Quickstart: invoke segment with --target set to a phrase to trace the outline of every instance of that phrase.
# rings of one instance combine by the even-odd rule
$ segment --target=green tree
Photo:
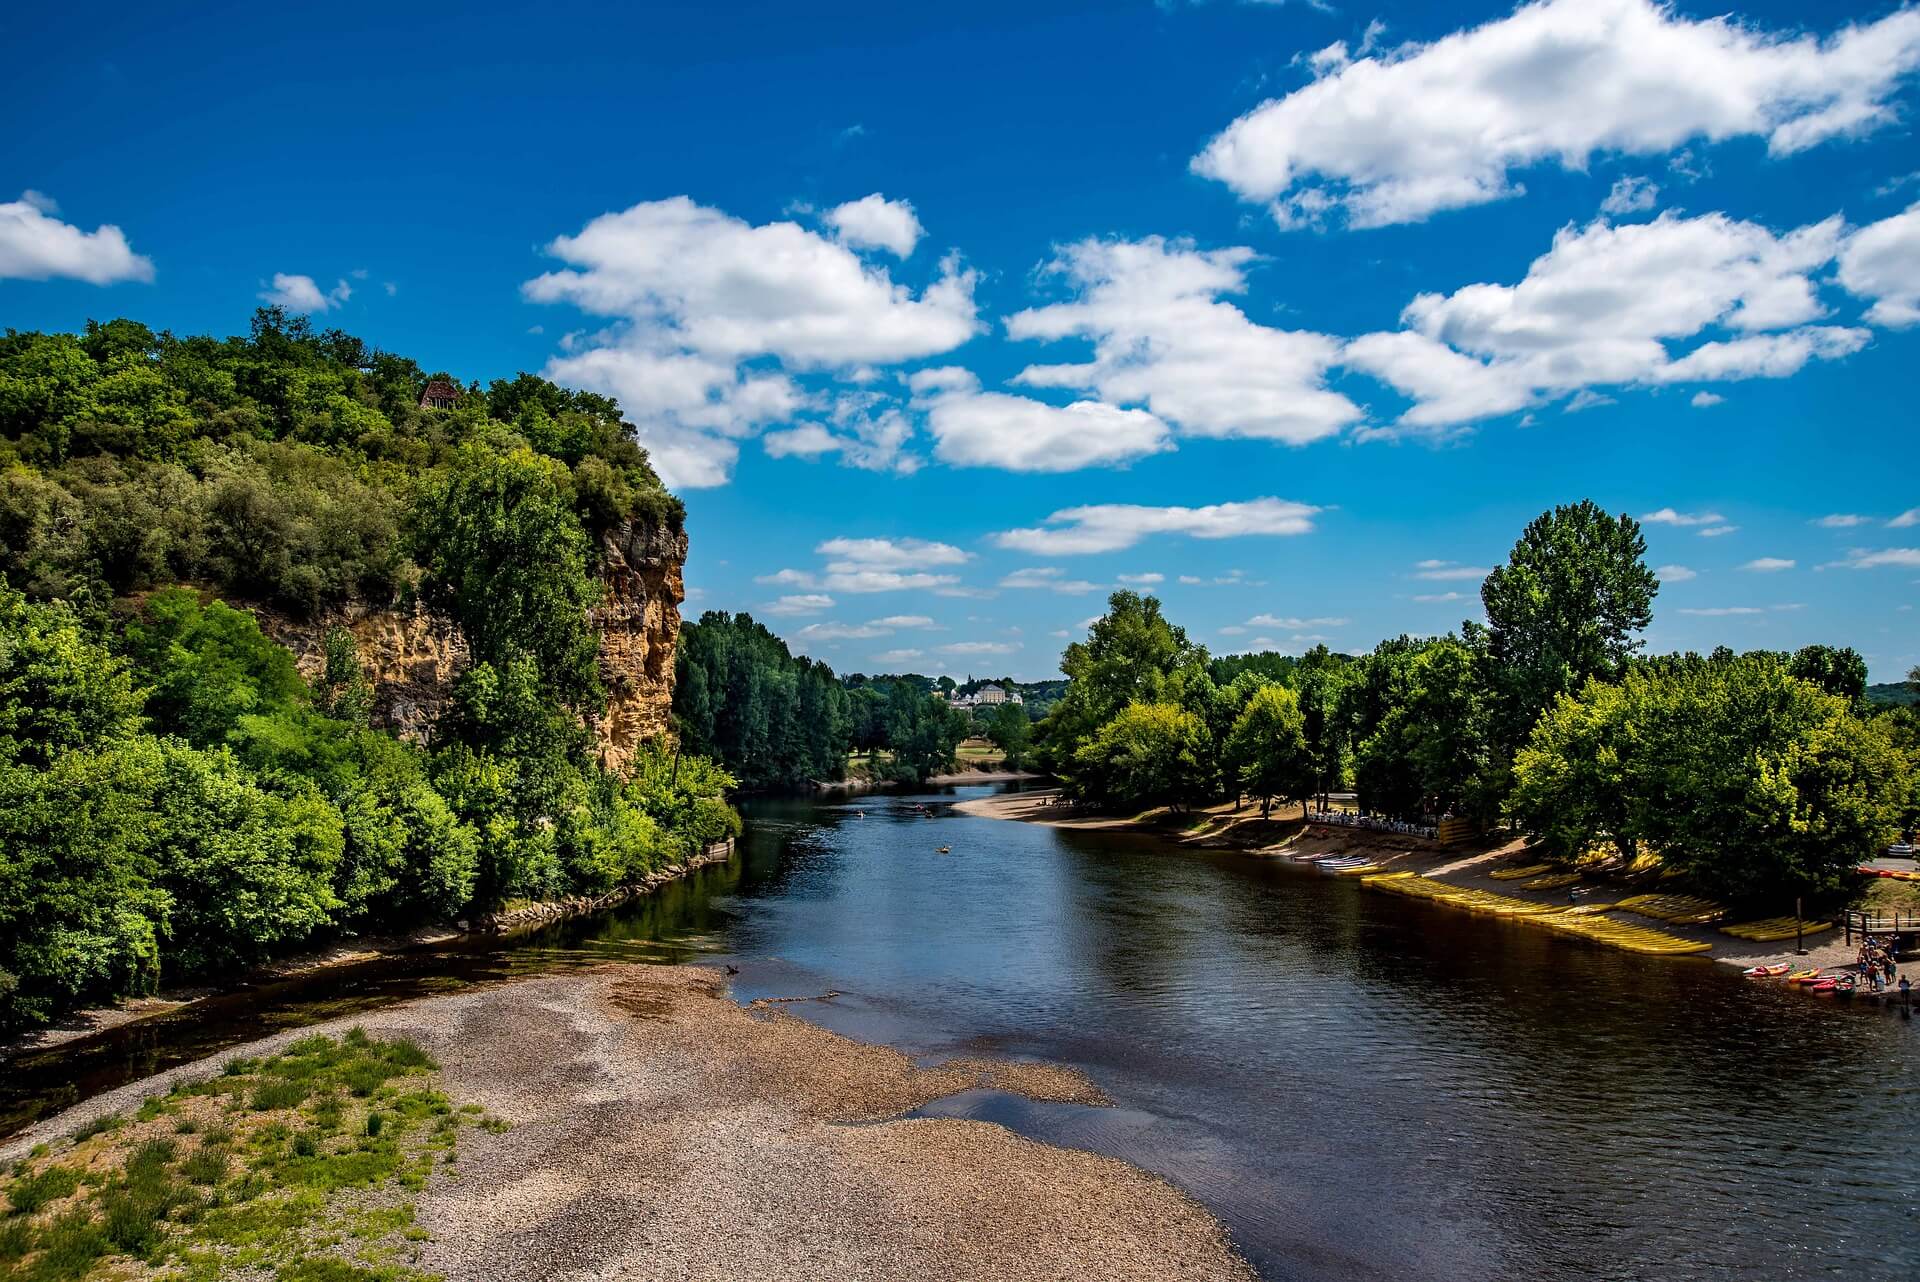
[[[1167,804],[1178,808],[1203,798],[1208,781],[1208,737],[1201,718],[1170,703],[1131,703],[1114,715],[1074,754],[1074,770],[1086,793],[1109,803],[1128,806]]]
[[[161,972],[161,938],[170,918],[171,896],[153,884],[154,819],[152,805],[160,761],[150,740],[131,740],[104,749],[61,752],[45,767],[0,763],[0,1029],[48,1020],[84,1001],[152,990]]]
[[[1605,836],[1625,850],[1650,849],[1710,892],[1738,902],[1776,904],[1791,894],[1833,899],[1846,891],[1853,866],[1881,850],[1894,834],[1911,787],[1911,770],[1886,725],[1854,716],[1848,701],[1794,676],[1777,656],[1759,655],[1663,670],[1629,671],[1616,687],[1593,681],[1578,698],[1564,696],[1537,729],[1516,764],[1515,813],[1567,854]]]
[[[324,668],[316,695],[317,706],[329,717],[355,725],[366,726],[372,713],[374,692],[364,670],[353,633],[344,627],[336,626],[328,630],[324,639]]]
[[[281,715],[306,704],[309,694],[289,651],[264,636],[253,614],[216,601],[203,605],[195,593],[185,588],[154,593],[126,629],[124,641],[142,682],[151,688],[145,709],[159,731],[176,734],[203,748],[235,741],[242,735],[244,718]]]
[[[567,468],[521,445],[500,451],[478,444],[464,448],[445,471],[424,484],[409,521],[411,548],[423,570],[422,591],[430,603],[448,612],[458,623],[476,662],[502,666],[523,655],[532,661],[546,695],[573,710],[596,711],[604,700],[597,673],[597,641],[587,613],[600,598],[600,585],[590,572],[591,548],[574,509]]]
[[[1487,653],[1494,680],[1494,742],[1505,760],[1524,743],[1536,717],[1560,694],[1580,688],[1591,677],[1610,679],[1643,643],[1637,634],[1648,626],[1659,582],[1644,562],[1646,543],[1637,521],[1626,515],[1612,516],[1590,500],[1555,508],[1530,522],[1504,564],[1491,571],[1480,592],[1488,620]]]
[[[1110,595],[1107,613],[1090,626],[1087,639],[1067,646],[1060,665],[1070,684],[1042,726],[1042,761],[1048,768],[1061,773],[1073,759],[1080,746],[1130,702],[1156,703],[1165,694],[1167,681],[1177,669],[1206,662],[1205,651],[1189,643],[1184,630],[1165,620],[1159,599],[1124,590]]]
[[[1853,648],[1813,644],[1802,648],[1793,655],[1789,663],[1791,675],[1810,682],[1829,693],[1845,699],[1857,707],[1864,701],[1869,672],[1865,661]]]
[[[1006,702],[995,706],[986,719],[985,734],[1004,754],[1004,764],[1007,769],[1017,771],[1024,768],[1032,748],[1032,724],[1023,705],[1010,702]]]
[[[1255,690],[1234,725],[1228,740],[1227,756],[1236,771],[1240,787],[1261,798],[1262,818],[1269,817],[1273,797],[1298,799],[1304,810],[1317,781],[1305,734],[1305,723],[1296,694],[1283,685],[1267,684]]]
[[[1446,813],[1492,818],[1496,800],[1495,766],[1480,658],[1467,642],[1451,635],[1425,643],[1398,668],[1391,704],[1356,752],[1355,779],[1361,802],[1369,809],[1409,818]]]
[[[151,807],[155,820],[155,886],[170,898],[168,951],[188,973],[259,961],[281,947],[302,942],[330,923],[341,904],[334,891],[334,874],[343,850],[342,817],[310,783],[281,780],[271,791],[250,775],[226,749],[204,752],[176,742],[162,742]]]
[[[86,634],[65,604],[31,605],[17,592],[0,585],[0,762],[18,762],[43,769],[63,751],[103,746],[126,738],[139,728],[141,701],[126,664]]]

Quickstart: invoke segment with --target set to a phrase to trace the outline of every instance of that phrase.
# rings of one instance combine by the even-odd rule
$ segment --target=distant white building
[[[981,687],[972,695],[955,695],[950,700],[951,706],[962,709],[972,709],[982,707],[990,707],[1005,703],[1023,705],[1022,696],[1016,691],[1009,691],[1000,685],[991,683]]]

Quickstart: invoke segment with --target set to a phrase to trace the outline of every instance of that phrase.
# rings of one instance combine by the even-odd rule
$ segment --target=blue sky
[[[467,379],[533,370],[619,396],[690,508],[689,612],[745,608],[836,668],[1043,676],[1113,585],[1145,586],[1214,650],[1369,646],[1384,634],[1440,632],[1477,613],[1477,580],[1540,509],[1584,497],[1643,516],[1664,584],[1649,641],[1656,649],[1854,644],[1884,681],[1919,663],[1920,489],[1914,482],[1913,370],[1920,369],[1920,11],[1891,4],[1656,8],[1645,0],[1511,5],[1131,3],[1065,4],[348,8],[316,17],[280,6],[22,7],[0,21],[9,72],[0,83],[0,326],[64,330],[119,314],[183,332],[240,332],[263,294]]]

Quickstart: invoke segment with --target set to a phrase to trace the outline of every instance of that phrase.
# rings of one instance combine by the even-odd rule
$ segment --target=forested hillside
[[[684,856],[738,824],[722,797],[729,777],[705,761],[643,750],[624,779],[597,763],[587,722],[605,702],[589,611],[601,598],[598,532],[632,520],[679,526],[682,508],[661,486],[615,404],[523,374],[422,409],[428,371],[349,336],[264,308],[246,338],[174,337],[122,319],[72,335],[9,332],[0,342],[0,903],[0,1026],[46,1019],[77,1003],[150,987],[157,981],[263,959],[318,937],[493,907],[514,898],[603,891]],[[314,617],[344,603],[421,604],[458,628],[468,659],[425,743],[405,742],[370,722],[367,679],[350,635],[328,634],[325,670],[312,683],[259,627],[254,606]]]

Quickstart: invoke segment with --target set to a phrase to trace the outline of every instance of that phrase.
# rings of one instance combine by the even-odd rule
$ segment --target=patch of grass
[[[33,1240],[33,1227],[27,1219],[17,1216],[0,1221],[0,1263],[11,1263],[20,1259],[31,1249]]]
[[[7,1198],[13,1212],[18,1215],[31,1215],[50,1202],[69,1196],[79,1188],[81,1173],[71,1168],[55,1165],[46,1167],[35,1173],[22,1174],[7,1188]]]
[[[271,1111],[295,1108],[306,1100],[310,1092],[310,1085],[307,1081],[282,1077],[273,1077],[256,1084],[248,1105],[255,1111]]]
[[[103,1215],[105,1238],[117,1251],[140,1259],[152,1255],[166,1235],[165,1223],[179,1207],[198,1200],[188,1185],[175,1177],[169,1169],[175,1150],[171,1140],[151,1140],[140,1146],[125,1162],[120,1177],[110,1183],[98,1198]]]
[[[103,1230],[86,1211],[76,1210],[57,1217],[36,1237],[35,1244],[38,1253],[26,1275],[36,1282],[62,1282],[83,1277],[100,1257],[108,1254],[110,1248]]]
[[[202,1146],[182,1162],[180,1170],[181,1176],[191,1184],[207,1187],[215,1186],[225,1177],[230,1163],[229,1155],[220,1147]]]
[[[102,1157],[120,1164],[90,1177],[43,1146],[18,1167],[5,1193],[14,1213],[0,1220],[0,1278],[8,1282],[62,1282],[83,1278],[109,1257],[129,1257],[177,1282],[206,1282],[236,1274],[304,1282],[428,1282],[402,1263],[401,1243],[420,1239],[409,1202],[369,1209],[356,1198],[334,1203],[338,1189],[419,1189],[433,1170],[436,1152],[450,1158],[460,1127],[489,1121],[478,1107],[459,1109],[430,1083],[401,1081],[433,1069],[433,1059],[412,1042],[376,1040],[357,1028],[339,1039],[306,1036],[271,1058],[231,1060],[212,1082],[185,1083],[143,1105],[137,1116],[150,1121],[184,1109],[191,1098],[226,1095],[227,1120],[212,1124],[180,1116],[167,1138],[109,1139],[87,1151],[97,1171]],[[89,1138],[117,1129],[123,1120],[107,1117],[83,1132]],[[350,1243],[356,1256],[335,1255]]]
[[[115,1131],[126,1124],[124,1119],[114,1114],[93,1120],[73,1132],[71,1138],[77,1143],[111,1131]]]

